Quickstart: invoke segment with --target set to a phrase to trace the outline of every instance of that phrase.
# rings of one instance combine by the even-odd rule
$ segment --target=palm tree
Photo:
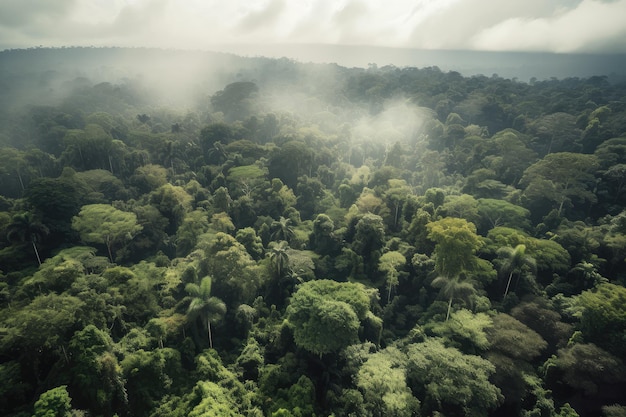
[[[508,273],[508,278],[503,298],[507,296],[513,276],[517,274],[519,280],[519,275],[525,270],[529,269],[534,273],[536,270],[536,264],[535,259],[530,256],[525,254],[526,248],[525,244],[518,244],[515,248],[505,247],[500,248],[497,252],[498,256],[502,259],[501,268],[501,272]]]
[[[292,222],[291,219],[280,216],[279,220],[272,222],[271,227],[272,232],[271,237],[274,240],[283,240],[289,242],[294,238],[295,234],[293,227],[291,226]]]
[[[452,303],[453,303],[454,299],[462,299],[469,303],[471,295],[475,294],[476,290],[470,280],[461,278],[461,274],[451,278],[447,276],[439,276],[434,279],[431,284],[434,287],[440,289],[440,294],[444,297],[448,299],[448,305],[446,319],[447,322],[450,315]]]
[[[289,256],[287,252],[289,248],[287,241],[280,241],[270,249],[269,254],[270,261],[271,261],[275,268],[276,273],[278,277],[282,277],[285,272],[288,268],[289,262]]]
[[[223,144],[219,141],[213,143],[213,147],[208,150],[208,154],[209,158],[216,160],[218,164],[228,159],[230,155],[228,151],[225,148]]]
[[[49,233],[49,229],[35,218],[31,213],[26,212],[24,213],[15,215],[7,228],[7,238],[9,241],[16,240],[23,242],[29,242],[31,243],[39,265],[42,263],[36,243]]]
[[[211,330],[211,321],[218,321],[226,314],[226,306],[224,302],[218,298],[211,295],[212,278],[207,276],[202,279],[199,285],[191,283],[186,286],[186,290],[192,297],[190,304],[187,311],[187,315],[192,321],[198,318],[200,318],[207,332],[209,341],[210,348],[213,348],[213,344]]]

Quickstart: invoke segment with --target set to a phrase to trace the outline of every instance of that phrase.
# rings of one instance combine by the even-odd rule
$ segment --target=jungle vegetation
[[[261,417],[504,416],[625,416],[626,380],[626,86],[604,76],[522,81],[492,75],[467,77],[433,67],[350,68],[272,59],[170,51],[71,48],[4,51],[0,55],[0,414],[7,416]]]

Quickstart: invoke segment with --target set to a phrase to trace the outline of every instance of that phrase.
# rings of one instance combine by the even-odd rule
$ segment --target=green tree
[[[440,275],[448,277],[457,277],[462,273],[470,270],[475,258],[474,254],[479,248],[483,246],[483,242],[480,237],[476,234],[476,227],[471,223],[464,219],[456,218],[443,218],[443,219],[429,223],[426,226],[429,232],[428,238],[436,242],[435,253],[436,270]]]
[[[446,322],[449,319],[453,302],[456,299],[463,299],[467,304],[471,304],[471,296],[475,294],[476,290],[470,279],[463,279],[461,275],[450,277],[444,275],[440,275],[433,280],[431,284],[433,287],[440,290],[440,294],[443,298],[448,300],[447,312],[446,317]]]
[[[478,213],[481,217],[484,230],[502,226],[507,227],[513,227],[524,230],[530,229],[530,223],[528,219],[530,213],[527,209],[503,200],[487,198],[482,198],[478,200]]]
[[[273,221],[270,227],[271,231],[271,238],[276,241],[283,240],[281,241],[291,242],[295,236],[295,233],[291,223],[293,223],[291,219],[280,216],[279,220]]]
[[[192,283],[186,285],[186,290],[192,298],[187,311],[188,316],[192,322],[198,318],[203,322],[203,327],[207,332],[210,349],[213,348],[213,340],[211,330],[211,323],[219,320],[226,314],[226,306],[223,301],[218,298],[211,295],[212,278],[207,276],[202,279],[199,285]]]
[[[74,401],[82,408],[91,410],[95,413],[110,416],[114,414],[114,410],[121,408],[128,402],[121,369],[113,350],[113,343],[109,335],[90,324],[83,329],[75,333],[69,344],[69,353],[71,357],[70,365],[72,380],[71,389]]]
[[[555,378],[554,371],[558,370],[560,379],[573,388],[583,391],[585,395],[590,396],[595,395],[604,384],[623,383],[626,379],[626,368],[622,360],[592,343],[575,343],[567,347],[559,350],[556,356],[549,359],[546,364],[550,378]]]
[[[594,174],[599,166],[597,158],[593,155],[586,155],[567,152],[547,154],[543,159],[528,167],[525,171],[520,183],[524,188],[524,196],[531,206],[538,204],[542,200],[553,202],[553,208],[557,208],[557,215],[560,216],[565,205],[575,201],[586,203],[593,203],[598,199],[590,189],[595,182]]]
[[[106,245],[111,262],[113,262],[113,251],[114,246],[132,238],[137,233],[143,229],[137,222],[137,216],[133,213],[125,212],[117,209],[109,205],[101,204],[84,205],[79,214],[72,221],[72,227],[79,232],[82,240],[86,242],[97,243]]]
[[[271,246],[269,250],[269,258],[274,268],[276,275],[279,277],[283,276],[289,269],[289,256],[288,251],[289,247],[286,241],[281,241],[276,244]]]
[[[444,338],[449,346],[454,347],[465,353],[474,354],[485,351],[491,346],[487,336],[487,331],[492,325],[492,319],[485,313],[473,313],[466,309],[461,309],[450,314],[450,320],[443,322],[431,322],[426,325],[425,329],[440,337]]]
[[[362,284],[354,283],[343,283],[327,280],[316,280],[301,284],[292,297],[287,310],[287,319],[293,330],[296,344],[313,353],[320,355],[337,351],[359,340],[359,329],[362,321],[366,320],[370,307],[370,301],[371,293]]]
[[[384,273],[386,277],[387,295],[387,302],[389,303],[391,299],[391,292],[399,283],[400,270],[402,266],[406,264],[406,259],[403,254],[397,251],[389,251],[382,255],[379,260],[379,270]]]
[[[35,403],[33,417],[71,417],[71,399],[65,385],[63,385],[47,391],[41,394],[39,398]]]
[[[536,263],[534,259],[526,254],[526,245],[520,244],[514,248],[508,247],[503,247],[498,250],[498,255],[502,260],[500,266],[501,270],[504,274],[508,273],[507,284],[504,293],[504,297],[506,297],[508,293],[512,279],[515,274],[520,275],[524,273],[533,273],[536,269]]]
[[[586,341],[594,343],[600,347],[616,355],[620,356],[626,354],[626,288],[612,283],[604,283],[593,289],[585,291],[575,298],[574,304],[575,314],[580,320],[580,328]]]
[[[500,390],[489,381],[489,377],[495,370],[494,366],[486,360],[477,356],[466,355],[454,348],[447,347],[438,339],[427,339],[422,343],[411,344],[407,348],[407,379],[410,387],[415,395],[422,402],[422,412],[426,415],[430,415],[436,411],[446,415],[487,416],[489,410],[493,409],[499,405],[503,399]]]
[[[373,417],[393,416],[398,417],[411,417],[419,414],[419,401],[412,394],[407,384],[406,371],[407,355],[394,347],[389,347],[381,351],[370,355],[360,368],[355,378],[357,387],[362,391],[366,409],[370,412]]]

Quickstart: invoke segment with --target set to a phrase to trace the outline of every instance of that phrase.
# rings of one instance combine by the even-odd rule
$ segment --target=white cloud
[[[1,0],[0,7],[0,49],[11,47],[82,45],[111,46],[152,46],[170,48],[205,49],[218,44],[247,43],[334,43],[421,48],[566,51],[625,50],[626,24],[626,0],[604,1],[594,0],[444,0],[153,0]]]
[[[575,8],[568,10],[562,10],[553,16],[540,18],[526,18],[514,17],[498,23],[476,34],[472,39],[471,46],[476,49],[496,50],[511,49],[509,50],[568,52],[605,52],[607,45],[614,51],[617,46],[619,52],[626,52],[626,0],[610,2],[603,2],[595,0],[585,0]]]

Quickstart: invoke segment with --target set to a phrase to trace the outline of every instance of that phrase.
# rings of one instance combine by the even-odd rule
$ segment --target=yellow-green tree
[[[110,260],[113,262],[113,254],[115,246],[131,239],[137,233],[142,230],[142,226],[137,223],[137,217],[134,213],[126,212],[117,209],[112,206],[104,204],[93,204],[83,206],[79,214],[72,219],[72,228],[80,233],[81,238],[84,242],[93,243],[105,244],[107,248]]]

